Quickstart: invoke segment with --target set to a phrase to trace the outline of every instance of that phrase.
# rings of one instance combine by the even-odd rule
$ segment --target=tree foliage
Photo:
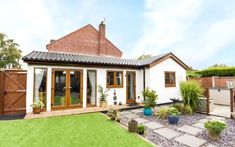
[[[8,39],[6,35],[2,33],[0,33],[0,69],[3,68],[19,68],[20,66],[19,61],[21,57],[21,50],[17,48],[20,46],[16,43],[15,43],[13,39]]]
[[[145,54],[143,55],[142,55],[137,58],[137,60],[142,60],[147,59],[153,56],[149,54]]]

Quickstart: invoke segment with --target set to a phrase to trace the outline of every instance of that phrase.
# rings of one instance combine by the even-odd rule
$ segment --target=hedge
[[[200,77],[205,77],[218,76],[222,77],[223,76],[235,76],[235,67],[226,67],[222,68],[211,68],[195,72],[200,75],[202,76]]]

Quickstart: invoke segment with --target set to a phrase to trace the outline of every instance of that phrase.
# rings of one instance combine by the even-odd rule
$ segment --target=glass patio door
[[[53,99],[54,97],[53,106],[58,107],[67,105],[66,104],[66,71],[64,70],[60,70],[62,71],[54,71],[54,82],[53,86],[54,90],[54,94]]]
[[[81,71],[69,71],[69,78],[70,80],[69,85],[68,89],[69,87],[69,106],[73,106],[77,105],[78,106],[82,106],[82,86]]]
[[[59,70],[55,69],[53,70],[52,89],[52,108],[63,108],[78,107],[82,107],[82,84],[83,86],[82,79],[82,70],[68,70],[70,69],[63,70]]]
[[[96,106],[96,84],[97,86],[96,81],[96,71],[94,70],[88,70],[87,73],[87,104],[88,108],[90,106]]]
[[[137,101],[135,101],[136,93],[136,79],[135,72],[129,71],[127,71],[126,74],[126,91],[127,103],[133,103]]]

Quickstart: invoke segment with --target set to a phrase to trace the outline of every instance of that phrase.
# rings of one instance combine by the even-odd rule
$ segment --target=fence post
[[[207,114],[211,113],[210,112],[210,107],[209,109],[210,105],[210,89],[208,87],[208,91],[207,104]]]
[[[0,85],[1,83],[0,88],[0,115],[3,115],[4,109],[4,95],[3,90],[4,92],[3,88],[4,90],[4,71],[0,71],[0,82],[1,80]]]
[[[234,103],[234,95],[232,87],[230,90],[230,111],[233,112],[233,109],[234,105],[233,107]]]

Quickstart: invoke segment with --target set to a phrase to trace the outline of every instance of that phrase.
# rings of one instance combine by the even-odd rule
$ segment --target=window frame
[[[123,76],[123,71],[115,70],[107,70],[106,73],[106,88],[123,88]],[[108,82],[108,72],[113,72],[114,73],[113,78],[113,82],[114,80],[113,85],[109,85]],[[117,72],[120,72],[122,74],[121,78],[122,77],[121,81],[122,83],[121,85],[117,85],[116,81],[117,79]]]
[[[164,74],[165,87],[176,87],[176,72],[174,71],[165,71]],[[168,72],[169,76],[169,80],[170,84],[167,84],[166,81],[166,76]],[[174,77],[174,81],[173,83],[171,76],[172,78],[172,74]]]

